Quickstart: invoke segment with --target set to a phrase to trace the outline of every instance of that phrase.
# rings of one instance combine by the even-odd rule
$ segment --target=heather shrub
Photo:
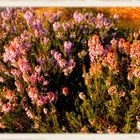
[[[139,33],[130,34],[126,31],[125,33],[117,29],[118,14],[111,18],[106,17],[101,13],[83,12],[75,11],[67,20],[63,20],[62,16],[63,12],[58,12],[49,14],[45,12],[40,15],[38,15],[35,9],[29,8],[8,8],[1,12],[1,31],[0,46],[1,50],[0,63],[0,127],[1,132],[39,132],[43,133],[68,132],[82,132],[105,133],[118,133],[139,132],[140,128],[139,115],[140,85],[140,58]]]

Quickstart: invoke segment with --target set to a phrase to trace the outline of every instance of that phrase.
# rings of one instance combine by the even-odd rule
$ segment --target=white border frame
[[[69,140],[73,139],[74,140],[140,140],[140,135],[136,134],[90,134],[92,133],[88,134],[82,134],[76,133],[78,134],[74,133],[76,134],[71,133],[70,135],[70,133],[64,134],[60,133],[62,134],[26,134],[22,133],[20,134],[0,134],[0,139],[3,140],[67,140],[65,139]]]
[[[140,7],[140,1],[136,0],[0,0],[0,8],[9,7]],[[61,140],[71,140],[69,139],[78,140],[91,140],[95,139],[100,140],[140,140],[140,135],[138,134],[96,134],[90,134],[92,133],[86,134],[78,134],[80,133],[72,134],[68,133],[66,134],[60,133],[62,134],[26,134],[22,133],[20,134],[0,133],[0,140],[42,140],[56,140],[54,139]]]
[[[139,7],[140,5],[140,0],[0,0],[0,7]]]

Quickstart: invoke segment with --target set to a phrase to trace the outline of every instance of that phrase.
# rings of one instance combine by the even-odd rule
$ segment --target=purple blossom
[[[48,31],[48,30],[44,28],[45,29],[42,29],[39,31],[40,35],[46,35]]]
[[[37,60],[40,64],[41,65],[45,63],[45,58],[39,57]]]
[[[69,29],[70,25],[69,23],[62,23],[62,26],[65,32],[66,31]]]
[[[77,23],[79,23],[83,21],[84,20],[85,20],[84,14],[83,16],[82,13],[78,13],[77,10],[73,15],[74,21]]]
[[[71,52],[72,44],[69,40],[68,43],[66,40],[64,43],[64,50],[66,53],[70,53]]]
[[[42,21],[38,19],[34,21],[33,21],[32,25],[31,25],[34,30],[41,30],[42,28]]]
[[[32,20],[33,16],[32,12],[28,11],[27,10],[25,14],[24,15],[25,20],[26,18],[27,23],[28,23]]]
[[[31,70],[31,68],[27,59],[25,58],[21,58],[23,59],[19,59],[18,64],[18,66],[21,71],[22,72],[26,72]]]
[[[14,8],[8,7],[6,9],[8,14],[12,14],[14,10]]]
[[[104,15],[102,14],[104,13],[98,13],[97,15],[97,19],[100,20],[102,19]]]
[[[4,10],[2,13],[1,11],[1,16],[3,20],[7,20],[11,17],[7,14],[9,13],[6,13]]]
[[[75,63],[74,59],[70,59],[68,62],[65,60],[61,58],[61,54],[54,50],[51,50],[51,54],[54,58],[55,59],[57,64],[54,65],[58,65],[62,70],[65,76],[66,76],[72,72],[74,67],[75,67],[76,63]]]
[[[119,15],[118,14],[114,14],[113,18],[115,19],[115,20],[119,18]]]
[[[48,18],[50,19],[48,19],[50,23],[53,23],[59,19],[60,13],[54,13]]]
[[[55,22],[53,25],[53,27],[54,31],[58,31],[58,30],[60,27],[60,23],[59,22]]]

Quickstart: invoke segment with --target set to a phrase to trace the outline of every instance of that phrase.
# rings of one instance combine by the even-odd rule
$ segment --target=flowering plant
[[[72,15],[66,21],[62,20],[61,16],[62,12],[58,12],[49,14],[45,12],[40,15],[32,8],[8,8],[1,12],[1,16],[0,25],[1,29],[0,38],[0,120],[0,128],[1,132],[40,132],[44,133],[48,132],[92,132],[103,133],[140,132],[139,119],[140,113],[139,109],[140,77],[140,56],[139,33],[135,33],[133,38],[131,39],[124,35],[120,36],[120,32],[117,28],[118,15],[116,14],[111,18],[106,17],[101,13],[95,14],[91,12],[82,12],[74,11]]]

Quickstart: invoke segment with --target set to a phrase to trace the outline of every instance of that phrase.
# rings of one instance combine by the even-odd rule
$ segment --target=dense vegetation
[[[0,36],[0,132],[37,132],[42,133],[71,132],[75,133],[79,132],[104,133],[138,133],[140,130],[140,80],[140,47],[139,32],[131,32],[128,30],[118,28],[118,23],[119,17],[116,13],[112,18],[88,9],[84,10],[80,9],[80,11],[73,9],[66,19],[63,12],[58,12],[49,14],[45,11],[38,15],[34,9],[30,8],[8,8],[1,12],[0,29],[1,29]],[[68,13],[69,9],[64,11]]]

